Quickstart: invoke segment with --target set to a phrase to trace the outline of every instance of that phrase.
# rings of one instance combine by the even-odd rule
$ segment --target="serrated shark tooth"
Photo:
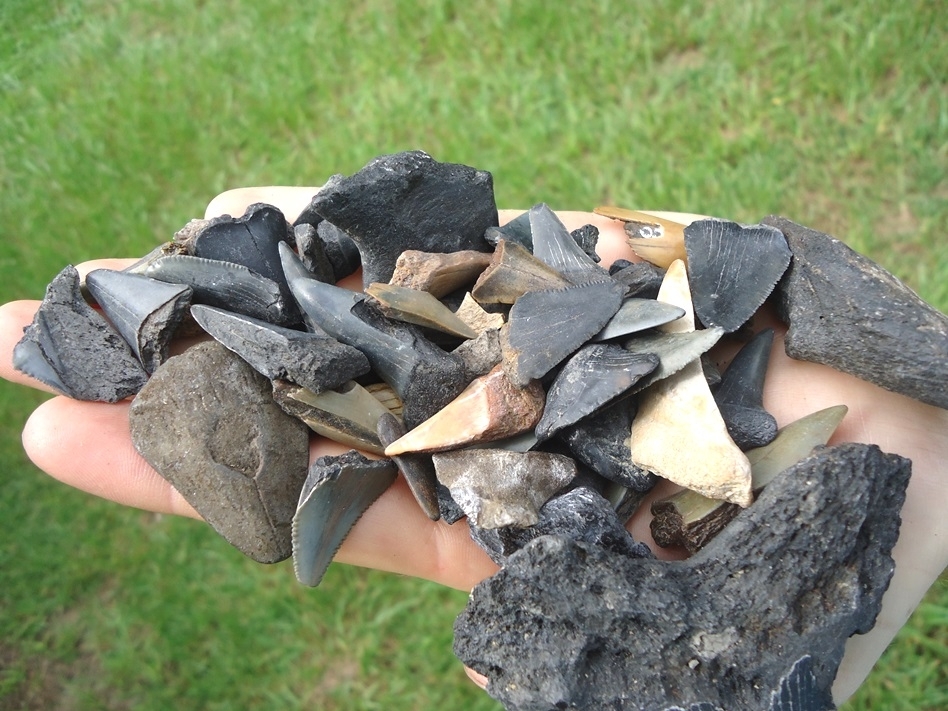
[[[543,413],[544,395],[541,385],[535,381],[522,388],[512,385],[501,366],[496,366],[491,372],[472,381],[468,387],[442,409],[385,448],[386,456],[394,456],[411,451],[439,451],[509,437],[533,429]]]
[[[103,269],[98,269],[88,273],[85,283],[102,310],[129,345],[148,373],[152,373],[167,357],[171,339],[185,314],[192,295],[192,289],[184,285],[166,283],[135,274]]]
[[[599,266],[579,245],[553,211],[544,203],[540,203],[529,210],[533,245],[533,255],[550,266],[574,283],[581,283],[594,279],[602,279],[608,276],[608,271]]]
[[[659,333],[640,334],[624,342],[623,347],[633,353],[652,353],[659,357],[659,365],[654,372],[641,380],[632,389],[633,393],[639,392],[653,383],[668,377],[678,372],[687,365],[697,360],[718,342],[723,335],[723,330],[718,327],[685,333]]]
[[[724,499],[745,507],[751,503],[751,468],[747,458],[731,440],[702,371],[700,361],[693,361],[677,373],[651,385],[640,394],[639,411],[632,425],[630,445],[632,458],[638,465],[678,484],[712,498]],[[679,331],[694,323],[684,264],[678,260],[669,267],[659,298],[686,309],[686,316],[659,328]]]
[[[356,522],[375,500],[384,493],[396,479],[397,467],[390,460],[371,460],[357,452],[351,451],[343,455],[321,457],[314,461],[303,486],[298,507],[292,525],[293,564],[297,579],[305,585],[318,586],[333,557]]]
[[[433,464],[429,454],[405,453],[392,457],[405,478],[414,497],[426,515],[432,520],[439,520],[440,514],[437,481]],[[378,437],[383,446],[387,446],[406,434],[406,429],[399,419],[389,413],[385,413],[379,419],[377,430]]]
[[[763,408],[763,386],[774,336],[774,329],[765,329],[759,333],[738,352],[724,374],[714,396],[732,438],[739,447],[744,450],[765,445],[776,436],[777,428],[776,419]]]
[[[686,260],[683,230],[686,224],[642,212],[609,206],[599,206],[593,211],[598,214],[623,221],[628,243],[638,257],[665,269],[676,260]]]
[[[529,211],[526,211],[501,226],[490,226],[485,232],[485,239],[496,248],[501,240],[515,242],[527,250],[532,252],[533,246]]]
[[[629,389],[643,377],[652,372],[658,366],[659,358],[653,354],[633,354],[617,345],[592,344],[583,347],[566,362],[549,388],[542,418],[536,427],[536,435],[540,441],[546,440],[558,431],[575,423],[594,412]]]
[[[416,250],[407,250],[398,257],[390,284],[427,292],[438,299],[464,286],[474,283],[477,278],[491,262],[492,257],[490,253],[468,250],[451,253],[424,252]]]
[[[471,292],[474,299],[481,304],[513,304],[525,292],[568,287],[571,282],[559,272],[536,257],[520,244],[501,239],[495,250],[491,262],[478,278]]]
[[[594,336],[591,340],[598,342],[625,335],[631,334],[668,323],[679,318],[685,314],[684,309],[664,302],[652,299],[636,298],[626,298],[617,312],[601,331]]]
[[[365,293],[372,297],[380,304],[382,312],[390,318],[430,328],[465,339],[475,338],[477,333],[436,298],[426,291],[390,284],[372,283],[365,289]]]

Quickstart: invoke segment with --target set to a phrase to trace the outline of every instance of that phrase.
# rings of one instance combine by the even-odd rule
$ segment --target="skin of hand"
[[[913,460],[913,472],[902,514],[901,536],[893,552],[897,567],[873,630],[849,639],[833,692],[839,704],[861,684],[889,642],[948,563],[948,519],[941,510],[948,499],[948,479],[940,470],[948,456],[948,412],[910,399],[820,365],[789,359],[782,348],[784,328],[779,327],[765,388],[764,404],[782,426],[816,410],[843,403],[850,409],[830,443],[849,441],[872,443]],[[69,485],[115,502],[148,510],[200,518],[193,508],[137,454],[130,439],[127,401],[115,404],[79,402],[58,395],[40,405],[26,421],[22,442],[29,457],[40,469]],[[498,568],[471,539],[464,521],[451,526],[428,520],[416,503],[402,477],[359,520],[336,556],[337,561],[424,578],[467,591]],[[259,201],[277,205],[291,221],[307,204],[317,188],[267,187],[232,190],[219,195],[208,206],[205,216],[242,215],[246,206]],[[50,389],[12,368],[12,351],[39,305],[39,301],[17,301],[0,306],[0,377],[46,391]],[[605,265],[619,258],[633,259],[620,224],[592,213],[557,212],[569,230],[591,222],[601,230],[598,251]],[[669,494],[669,486],[659,485],[628,525],[635,539],[649,543],[661,558],[680,557],[680,553],[655,547],[649,533],[648,501]],[[310,458],[343,452],[347,448],[321,438],[314,438]],[[77,265],[82,275],[96,268],[122,268],[132,260],[100,260]],[[343,286],[361,289],[359,274],[342,281]],[[500,213],[501,224],[521,213],[508,209]],[[468,669],[473,681],[484,687],[486,678]]]

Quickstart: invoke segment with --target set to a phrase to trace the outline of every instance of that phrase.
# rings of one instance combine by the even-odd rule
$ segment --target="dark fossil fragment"
[[[889,272],[836,239],[778,216],[769,216],[762,221],[781,230],[789,242],[794,259],[778,288],[780,313],[789,326],[784,348],[790,357],[824,364],[885,388],[942,408],[948,407],[948,317],[926,303]]]
[[[307,223],[302,223],[294,227],[294,232],[299,258],[306,270],[310,273],[311,277],[323,282],[332,283],[338,281],[330,261],[326,253],[324,245],[317,233],[316,227]]]
[[[440,517],[439,501],[437,488],[438,482],[430,455],[425,453],[406,453],[392,457],[405,478],[418,504],[430,519],[437,521]],[[377,429],[379,440],[384,448],[407,433],[404,426],[393,414],[385,413],[379,419]]]
[[[763,408],[763,386],[774,336],[774,329],[765,329],[759,333],[739,351],[726,370],[720,384],[713,394],[731,437],[741,449],[760,447],[772,441],[776,435],[777,425],[775,418]]]
[[[667,708],[701,703],[737,711],[793,708],[793,686],[804,708],[830,709],[829,692],[849,636],[871,629],[895,566],[889,554],[897,538],[910,463],[870,445],[848,444],[820,450],[773,481],[755,502],[701,552],[683,563],[633,559],[556,536],[541,537],[510,557],[504,570],[477,586],[455,626],[455,652],[464,663],[489,677],[488,691],[511,709]],[[812,680],[798,662],[810,657]]]
[[[13,365],[17,370],[37,379],[64,394],[75,399],[114,402],[139,392],[147,380],[147,374],[123,338],[109,325],[107,321],[84,301],[80,291],[78,271],[72,266],[67,266],[48,285],[44,299],[23,336],[13,349]]]
[[[648,262],[644,262],[629,263],[618,269],[610,269],[610,274],[614,280],[626,286],[628,297],[636,297],[650,299],[656,298],[666,271]]]
[[[284,413],[272,399],[270,382],[223,346],[211,340],[193,347],[163,363],[132,403],[129,414],[132,441],[140,454],[171,483],[218,533],[255,561],[269,563],[281,561],[291,555],[291,524],[307,469],[309,435],[304,424]]]

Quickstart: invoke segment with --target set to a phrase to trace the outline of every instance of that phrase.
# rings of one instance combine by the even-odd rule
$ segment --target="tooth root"
[[[530,291],[564,288],[572,283],[560,273],[536,257],[520,244],[502,239],[498,243],[490,263],[477,280],[472,290],[472,295],[479,303],[512,304],[523,294]]]
[[[776,419],[763,408],[763,386],[774,336],[774,329],[765,329],[759,333],[737,353],[726,371],[714,396],[730,433],[736,444],[744,450],[765,445],[774,439],[777,430]]]
[[[687,259],[684,241],[684,230],[685,224],[662,218],[647,213],[619,208],[602,206],[595,209],[595,213],[624,221],[628,244],[639,257],[657,266],[666,268],[674,261]]]
[[[580,246],[552,210],[543,202],[530,209],[530,220],[533,243],[533,255],[558,271],[573,283],[580,283],[594,279],[601,279],[608,275],[607,271],[598,265]]]
[[[701,369],[700,360],[696,360],[674,375],[657,382],[644,391],[640,398],[639,411],[632,425],[630,445],[632,459],[639,465],[667,479],[711,498],[723,499],[745,507],[751,503],[751,467],[747,458],[731,439]],[[669,267],[659,298],[686,309],[686,316],[660,328],[679,331],[693,320],[684,264],[678,260]]]
[[[440,509],[436,474],[430,456],[426,454],[405,453],[392,457],[404,476],[414,497],[424,512],[433,521],[440,519]],[[377,430],[379,439],[385,447],[407,433],[404,426],[393,414],[387,413],[379,418]]]
[[[385,448],[386,456],[392,456],[413,451],[437,451],[509,437],[531,429],[536,425],[542,414],[544,401],[543,389],[538,382],[532,382],[522,389],[511,384],[500,365],[486,375],[476,379],[451,402],[431,417]]]
[[[465,250],[449,254],[443,253],[422,252],[417,250],[407,250],[398,257],[390,284],[424,291],[436,298],[440,298],[468,284],[472,284],[491,262],[492,254],[470,250]]]
[[[364,291],[378,302],[383,313],[390,318],[434,329],[465,339],[475,338],[477,333],[436,298],[427,292],[402,286],[377,283],[370,284]]]

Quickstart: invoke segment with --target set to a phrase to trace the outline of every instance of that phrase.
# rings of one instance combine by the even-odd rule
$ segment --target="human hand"
[[[825,367],[789,359],[782,349],[783,332],[779,330],[765,390],[765,404],[781,426],[812,412],[836,404],[846,404],[850,410],[832,441],[862,441],[913,459],[913,474],[903,512],[902,534],[893,554],[898,565],[875,627],[868,635],[851,638],[833,690],[838,702],[856,690],[891,639],[948,562],[948,522],[938,508],[947,499],[948,483],[936,471],[937,463],[948,455],[948,411],[925,405]],[[113,404],[80,402],[57,396],[41,405],[28,420],[23,435],[24,449],[37,466],[65,483],[107,499],[149,510],[200,518],[193,508],[137,454],[131,442],[128,426],[128,402]],[[466,591],[496,570],[494,563],[473,543],[463,522],[451,526],[428,519],[417,505],[402,477],[358,521],[336,557],[338,561],[425,578]],[[291,219],[309,202],[315,188],[254,188],[227,192],[212,200],[206,215],[242,215],[246,206],[257,201],[275,204]],[[0,377],[44,390],[49,388],[12,369],[11,352],[39,304],[34,301],[20,301],[0,306]],[[559,216],[570,230],[590,222],[600,228],[599,252],[605,265],[619,257],[631,258],[620,224],[590,213],[560,212]],[[629,525],[634,537],[652,544],[648,523],[648,506],[644,504]],[[344,446],[314,436],[310,458],[345,451]],[[78,265],[81,274],[100,267],[122,268],[129,261],[105,260]],[[501,211],[501,222],[520,214],[516,211]],[[355,288],[362,288],[358,274],[346,281]],[[661,486],[649,499],[669,493]],[[660,556],[676,555],[652,545]]]

